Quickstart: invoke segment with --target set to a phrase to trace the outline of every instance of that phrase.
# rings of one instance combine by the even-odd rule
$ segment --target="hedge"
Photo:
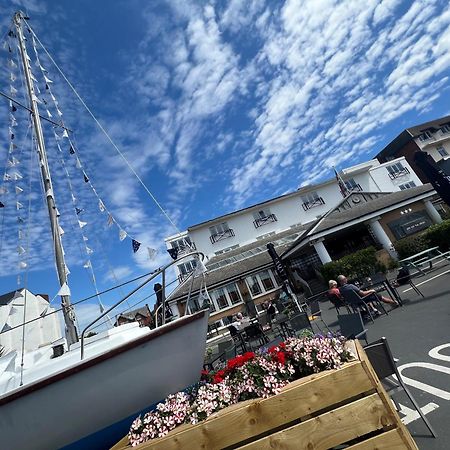
[[[338,275],[342,274],[345,275],[349,278],[360,278],[368,276],[379,271],[385,271],[386,269],[383,264],[379,263],[376,257],[376,251],[374,247],[370,247],[346,256],[338,260],[327,263],[322,266],[320,270],[326,281],[332,279],[336,280]]]

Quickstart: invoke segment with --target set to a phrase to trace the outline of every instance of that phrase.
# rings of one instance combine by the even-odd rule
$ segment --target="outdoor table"
[[[446,257],[446,254],[439,251],[439,247],[437,246],[425,250],[416,254],[410,256],[399,261],[400,264],[406,264],[406,265],[416,269],[425,276],[425,272],[421,269],[420,265],[428,262],[431,269],[433,259],[440,256]]]
[[[281,333],[283,338],[286,339],[291,335],[291,331],[289,327],[289,318],[287,315],[283,314],[278,314],[273,321],[273,324],[278,325],[280,328]]]
[[[372,289],[374,290],[378,293],[379,290],[385,290],[389,293],[390,297],[397,301],[403,307],[403,303],[401,298],[398,292],[395,288],[389,281],[388,279],[384,279],[386,280],[382,280],[374,282],[370,282],[363,285],[361,287],[362,290]],[[377,287],[382,287],[382,289],[377,289]]]

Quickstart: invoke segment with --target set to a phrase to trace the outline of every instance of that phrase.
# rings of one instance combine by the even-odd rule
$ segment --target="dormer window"
[[[301,196],[303,202],[302,206],[305,211],[306,211],[317,206],[319,206],[325,204],[325,202],[322,197],[319,197],[317,192],[313,191],[308,193]]]
[[[234,236],[235,235],[233,230],[228,226],[227,222],[223,222],[213,226],[209,227],[210,233],[210,240],[213,244],[221,240],[229,238]]]
[[[447,151],[443,146],[438,146],[440,147],[436,147],[438,148],[436,149],[440,156],[443,157],[448,156],[448,152]]]
[[[448,124],[444,124],[441,128],[441,132],[444,134],[450,133],[450,123],[446,123]]]
[[[271,213],[270,209],[263,209],[253,213],[254,221],[253,223],[255,227],[256,228],[260,227],[269,223],[277,221],[276,215]]]
[[[178,250],[178,255],[181,255],[189,252],[196,249],[195,245],[188,236],[184,237],[170,242],[171,248],[177,248]]]
[[[392,180],[405,175],[409,174],[409,172],[408,168],[404,167],[401,162],[398,162],[387,167],[387,169],[389,176]]]

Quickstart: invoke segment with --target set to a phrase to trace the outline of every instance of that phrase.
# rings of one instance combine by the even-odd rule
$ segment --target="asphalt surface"
[[[426,298],[421,297],[407,286],[398,288],[404,303],[403,307],[388,311],[389,315],[380,316],[375,322],[366,324],[368,341],[372,342],[383,336],[387,338],[393,354],[398,360],[397,365],[408,388],[422,409],[427,412],[426,416],[437,435],[437,439],[433,438],[406,395],[401,391],[394,394],[394,398],[402,405],[400,415],[416,442],[419,448],[427,450],[450,449],[450,264],[449,263],[413,279]],[[324,321],[333,329],[337,327],[335,308],[327,308],[325,303],[322,307]]]

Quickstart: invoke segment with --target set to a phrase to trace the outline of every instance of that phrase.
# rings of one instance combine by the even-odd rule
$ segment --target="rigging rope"
[[[106,130],[101,124],[79,94],[75,88],[65,75],[62,70],[39,39],[33,29],[27,24],[29,30],[45,52],[60,74],[69,86],[75,95],[89,114],[99,128],[123,160],[147,193],[152,199],[162,213],[179,234],[181,233],[179,229],[162,206],[137,173],[131,164],[112,139]]]

